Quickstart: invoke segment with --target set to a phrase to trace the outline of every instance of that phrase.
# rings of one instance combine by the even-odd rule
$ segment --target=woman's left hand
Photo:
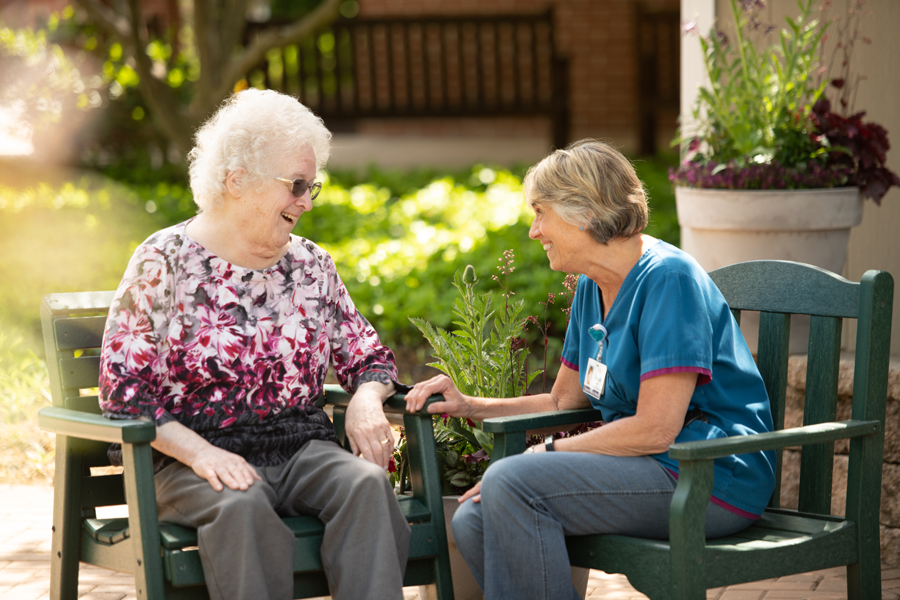
[[[348,405],[346,413],[345,431],[349,439],[352,453],[387,470],[394,446],[393,431],[384,414],[383,402],[393,391],[393,387],[375,382],[368,382],[359,387]]]

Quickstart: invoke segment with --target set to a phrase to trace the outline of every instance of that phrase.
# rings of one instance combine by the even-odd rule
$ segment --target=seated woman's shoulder
[[[138,246],[137,250],[149,251],[156,250],[164,252],[167,250],[172,250],[183,243],[184,237],[184,223],[180,223],[157,231],[151,234]]]
[[[705,270],[701,267],[694,257],[680,249],[668,243],[661,241],[652,248],[654,257],[653,263],[664,273],[679,274],[687,274],[695,277],[706,274]]]
[[[295,262],[306,262],[312,260],[316,262],[324,268],[335,263],[329,253],[323,248],[309,239],[300,236],[292,235],[292,243],[289,251],[292,257]]]

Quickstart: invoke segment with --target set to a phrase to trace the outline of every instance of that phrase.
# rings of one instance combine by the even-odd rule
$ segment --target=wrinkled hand
[[[246,490],[253,484],[254,480],[261,481],[261,478],[253,466],[248,463],[243,457],[211,445],[208,445],[197,452],[191,461],[190,466],[198,476],[208,481],[216,492],[224,490],[223,484],[234,490]]]
[[[393,431],[384,414],[381,398],[376,394],[368,393],[361,387],[351,400],[347,407],[345,425],[345,431],[350,443],[353,454],[380,466],[384,469],[388,468],[390,458],[394,448]]]
[[[467,491],[457,500],[461,503],[465,502],[467,499],[471,498],[474,503],[480,503],[481,497],[480,491],[482,482],[478,481],[472,488]]]
[[[406,411],[411,412],[418,412],[430,396],[437,394],[443,395],[445,400],[431,404],[427,409],[430,414],[448,414],[454,417],[471,417],[471,406],[468,397],[463,395],[456,387],[448,375],[439,375],[428,380],[416,384],[406,396]]]

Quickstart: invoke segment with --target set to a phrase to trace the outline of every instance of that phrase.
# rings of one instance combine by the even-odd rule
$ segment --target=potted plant
[[[527,371],[527,361],[529,353],[525,332],[527,322],[537,322],[535,317],[523,318],[524,300],[513,300],[508,277],[515,270],[513,250],[506,250],[500,260],[500,276],[491,277],[500,283],[503,298],[502,305],[495,306],[493,294],[475,292],[474,287],[479,282],[473,267],[469,264],[461,275],[458,271],[454,277],[454,285],[460,293],[453,306],[454,322],[458,328],[452,332],[434,326],[422,318],[410,318],[430,343],[436,362],[428,364],[448,375],[463,394],[485,397],[518,397],[526,394],[528,386],[544,370]],[[492,436],[482,430],[481,424],[470,419],[456,418],[446,415],[434,415],[435,440],[440,459],[445,514],[455,597],[459,600],[482,598],[480,589],[455,544],[450,523],[457,508],[459,496],[480,480],[489,465],[493,448]],[[399,494],[409,489],[405,438],[402,431],[391,462],[391,477]],[[589,573],[587,569],[573,568],[573,582],[580,594],[585,596]],[[567,297],[571,300],[577,279],[571,275],[566,279]],[[547,329],[546,317],[543,332],[546,361]],[[545,307],[554,301],[551,293]]]
[[[760,259],[784,259],[813,264],[840,274],[844,266],[851,228],[861,222],[863,196],[879,203],[891,185],[900,185],[900,179],[884,166],[889,145],[885,129],[876,124],[863,122],[864,112],[852,114],[851,91],[860,79],[850,77],[850,51],[859,37],[858,20],[862,14],[857,0],[834,33],[841,60],[826,60],[824,46],[829,27],[835,25],[812,0],[799,0],[799,16],[786,19],[787,26],[779,31],[762,23],[763,0],[730,0],[733,28],[727,34],[719,29],[700,39],[709,85],[699,90],[692,121],[684,124],[675,142],[682,146],[682,163],[669,174],[675,186],[682,245],[707,271],[740,261]],[[805,336],[794,330],[791,351],[804,351]],[[745,328],[751,348],[755,348],[755,326]],[[826,94],[837,94],[838,115]]]

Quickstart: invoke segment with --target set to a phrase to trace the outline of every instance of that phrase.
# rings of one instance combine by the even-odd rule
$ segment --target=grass
[[[50,405],[48,376],[44,362],[26,344],[26,336],[9,323],[2,323],[0,330],[0,481],[9,483],[46,484],[52,483],[54,439],[52,435],[41,431],[37,425],[36,414],[40,407]]]

